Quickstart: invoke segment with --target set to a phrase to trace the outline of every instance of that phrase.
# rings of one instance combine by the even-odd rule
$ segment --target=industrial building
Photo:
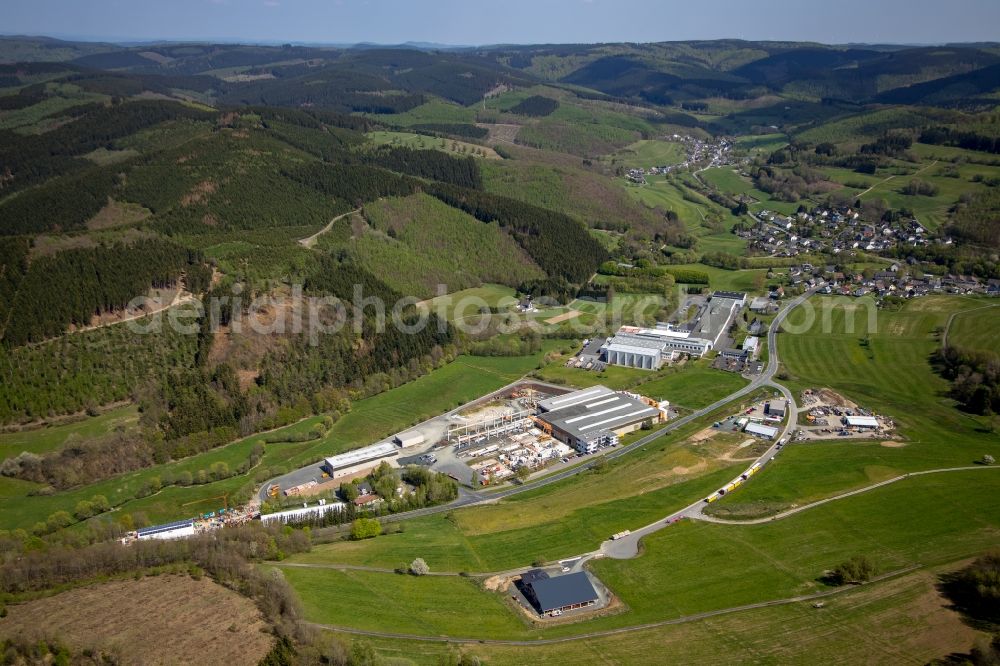
[[[766,439],[773,439],[779,432],[778,428],[754,423],[750,423],[745,427],[745,432],[752,435]]]
[[[665,344],[663,338],[645,335],[641,332],[633,333],[624,333],[620,332],[610,339],[606,346],[602,348],[604,360],[608,363],[621,366],[653,370],[658,369],[662,366],[664,359]]]
[[[639,397],[616,392],[604,386],[596,386],[591,388],[540,401],[538,405],[540,412],[539,419],[550,428],[554,437],[582,452],[593,452],[598,447],[617,443],[617,436],[639,429],[644,421],[662,420],[665,416],[665,407],[644,401]]]
[[[604,362],[620,366],[654,370],[658,369],[667,361],[673,360],[674,356],[681,353],[699,357],[708,353],[713,347],[712,342],[703,338],[693,337],[690,331],[677,329],[671,326],[658,324],[656,328],[643,328],[632,326],[624,326],[601,347],[601,357]]]
[[[724,291],[715,291],[712,295],[712,300],[720,299],[736,301],[741,309],[746,303],[747,294],[742,292]]]
[[[322,469],[335,479],[356,474],[360,472],[372,469],[382,462],[390,460],[398,455],[399,448],[393,442],[384,442],[325,458]]]
[[[845,416],[843,420],[847,426],[863,429],[877,429],[879,426],[877,419],[875,417],[867,416]]]
[[[592,606],[599,602],[599,596],[585,571],[578,572],[551,578],[546,572],[539,570],[532,570],[523,575],[520,582],[522,591],[539,613],[544,615]]]
[[[419,446],[425,442],[425,438],[423,434],[415,430],[399,433],[394,439],[395,443],[402,448],[408,448],[414,446]]]
[[[169,523],[138,529],[135,536],[139,540],[149,540],[154,539],[161,540],[165,540],[189,537],[195,535],[194,519],[187,519]]]
[[[764,411],[765,415],[781,419],[785,417],[787,406],[785,400],[773,400],[765,404]]]

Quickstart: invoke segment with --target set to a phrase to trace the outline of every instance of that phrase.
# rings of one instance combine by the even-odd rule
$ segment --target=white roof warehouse
[[[326,458],[323,465],[324,470],[328,472],[332,478],[336,478],[352,474],[367,467],[373,467],[375,462],[394,457],[398,455],[399,448],[393,442],[385,442],[350,451]]]
[[[877,429],[879,426],[877,419],[875,417],[865,416],[846,416],[846,422],[848,426],[862,428],[870,428]]]

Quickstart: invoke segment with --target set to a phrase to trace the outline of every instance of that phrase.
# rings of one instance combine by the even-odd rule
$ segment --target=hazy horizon
[[[705,5],[663,0],[636,0],[627,6],[607,0],[554,0],[542,3],[525,0],[510,0],[502,4],[448,0],[420,4],[401,0],[177,0],[173,3],[109,0],[80,3],[73,0],[39,0],[13,3],[6,12],[3,36],[42,36],[75,41],[133,42],[170,41],[276,44],[285,43],[330,45],[427,43],[454,47],[505,44],[639,43],[731,39],[758,41],[814,42],[832,45],[866,44],[921,45],[1000,41],[1000,4],[992,0],[954,0],[946,4],[936,0],[885,0],[876,4],[858,0],[843,0],[838,3],[801,2],[791,6],[782,1],[766,0],[751,4],[737,0],[721,0]]]

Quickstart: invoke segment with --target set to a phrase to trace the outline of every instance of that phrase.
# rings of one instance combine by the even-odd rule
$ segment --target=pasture
[[[135,425],[138,420],[138,409],[134,404],[116,408],[94,417],[85,417],[59,425],[36,428],[30,428],[12,432],[0,433],[0,459],[16,456],[23,451],[40,454],[60,449],[67,443],[104,435],[118,428],[127,428]]]

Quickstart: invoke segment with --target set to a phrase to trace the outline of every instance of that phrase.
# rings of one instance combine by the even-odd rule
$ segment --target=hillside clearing
[[[188,663],[215,664],[256,663],[269,651],[273,640],[263,619],[252,601],[205,578],[198,580],[179,575],[161,575],[134,580],[110,582],[71,590],[32,601],[8,606],[8,616],[0,620],[0,636],[49,638],[55,637],[80,650],[100,650],[118,655],[122,664],[184,664]]]

